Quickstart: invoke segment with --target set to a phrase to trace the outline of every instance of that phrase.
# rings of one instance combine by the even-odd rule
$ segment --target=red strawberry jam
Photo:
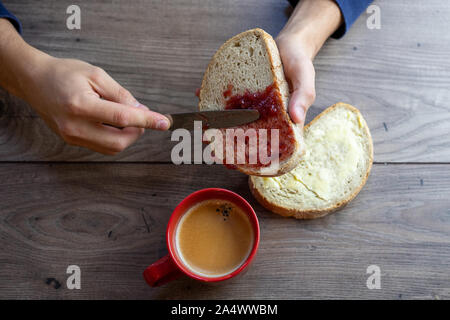
[[[268,86],[265,90],[258,92],[251,92],[247,91],[241,94],[232,95],[233,88],[230,84],[222,94],[226,100],[226,109],[254,109],[258,110],[260,114],[260,118],[256,121],[239,127],[245,130],[250,128],[255,129],[257,133],[259,129],[267,129],[268,133],[267,150],[267,154],[270,155],[271,146],[270,133],[270,129],[279,129],[279,159],[280,163],[291,155],[294,151],[295,141],[294,133],[285,114],[280,110],[283,108],[281,96],[279,90],[273,84]],[[262,164],[258,156],[257,164],[249,164],[248,151],[248,140],[246,140],[246,166],[251,167],[264,167],[271,164]],[[234,163],[236,164],[236,150],[237,146],[235,146],[235,159]],[[224,164],[227,162],[224,158]],[[259,134],[257,136],[259,142]],[[232,168],[235,166],[227,166]]]
[[[227,87],[227,91],[226,89],[223,93],[224,98],[226,99],[230,97],[232,93],[233,87],[233,85],[229,84]]]

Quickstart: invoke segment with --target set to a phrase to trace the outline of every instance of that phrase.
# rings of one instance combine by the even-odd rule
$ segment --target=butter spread
[[[330,117],[325,121],[326,125],[320,125],[320,121],[312,125],[305,134],[306,152],[304,157],[299,166],[290,172],[279,177],[263,179],[264,188],[275,189],[282,189],[292,193],[298,192],[300,183],[317,197],[323,200],[330,200],[336,190],[344,188],[355,172],[359,163],[363,160],[363,151],[360,140],[360,129],[363,125],[359,116],[350,111],[344,110],[347,114],[343,117]]]

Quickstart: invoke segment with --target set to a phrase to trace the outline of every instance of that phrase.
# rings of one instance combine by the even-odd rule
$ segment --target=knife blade
[[[171,125],[168,130],[173,130],[181,128],[192,130],[194,129],[194,121],[202,121],[203,129],[216,128],[228,128],[243,125],[255,121],[259,119],[259,110],[242,109],[237,110],[213,111],[206,111],[186,113],[167,114],[165,115],[170,121]]]

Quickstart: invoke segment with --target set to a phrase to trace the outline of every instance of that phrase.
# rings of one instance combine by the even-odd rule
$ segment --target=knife
[[[259,119],[259,110],[242,109],[237,110],[213,111],[206,111],[186,113],[166,114],[165,116],[170,120],[170,124],[169,130],[173,130],[181,128],[192,130],[194,129],[194,121],[202,121],[202,125],[204,129],[215,128],[228,128],[243,125]]]

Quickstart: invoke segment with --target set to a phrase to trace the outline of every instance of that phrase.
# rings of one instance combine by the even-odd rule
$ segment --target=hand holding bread
[[[249,106],[237,106],[242,108],[255,107],[259,108],[260,113],[266,113],[267,109],[277,109],[273,113],[256,121],[250,126],[241,126],[245,129],[278,129],[280,133],[280,147],[285,141],[286,149],[280,151],[279,166],[273,171],[268,170],[262,165],[236,164],[234,168],[249,175],[276,176],[288,172],[296,167],[304,151],[302,132],[302,125],[293,123],[287,111],[289,100],[289,87],[284,75],[283,68],[276,43],[270,35],[261,29],[252,29],[237,35],[228,40],[220,47],[211,60],[204,75],[199,94],[199,111],[218,110],[224,110],[229,106],[228,102],[236,100],[239,104],[241,100],[245,100],[245,94],[252,97],[265,92],[269,91],[278,99],[269,103],[265,98],[257,103],[249,102]]]
[[[283,65],[285,76],[290,86],[291,95],[288,108],[291,119],[296,123],[303,125],[305,119],[306,113],[315,100],[315,70],[312,62],[319,50],[327,39],[333,34],[342,23],[342,17],[338,6],[335,1],[329,0],[302,0],[296,7],[289,20],[277,37],[276,40]]]

